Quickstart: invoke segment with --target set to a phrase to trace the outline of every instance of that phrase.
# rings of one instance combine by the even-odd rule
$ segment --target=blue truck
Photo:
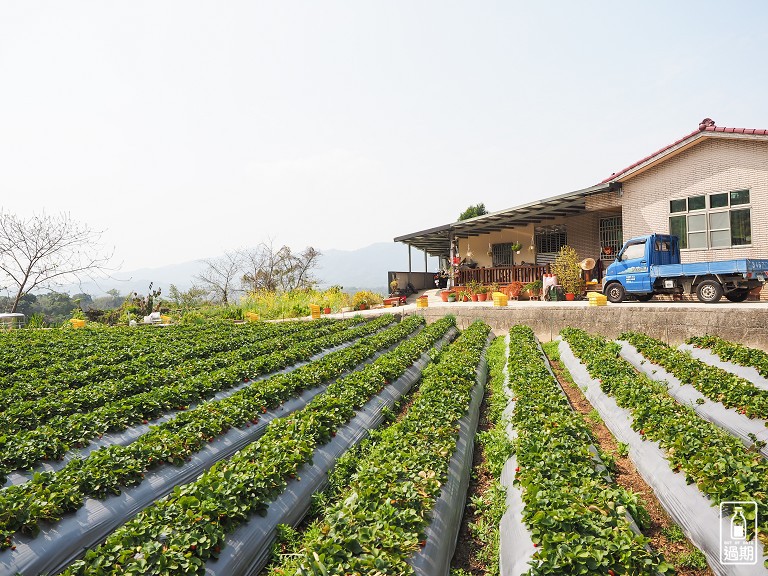
[[[743,302],[754,288],[762,286],[768,276],[768,259],[744,259],[681,264],[678,238],[674,235],[652,234],[629,239],[618,253],[615,261],[606,268],[602,289],[608,300],[613,303],[622,302],[629,295],[640,301],[647,301],[657,294],[695,294],[702,303],[717,303],[723,296],[733,302]]]

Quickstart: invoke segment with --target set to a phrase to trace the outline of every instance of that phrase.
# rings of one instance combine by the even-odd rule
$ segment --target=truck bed
[[[657,277],[688,277],[706,275],[742,273],[759,273],[764,275],[768,275],[768,259],[737,259],[734,260],[680,264],[655,265],[651,267],[651,275]]]

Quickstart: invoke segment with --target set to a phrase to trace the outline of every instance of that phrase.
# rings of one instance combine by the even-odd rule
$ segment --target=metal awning
[[[450,237],[465,238],[542,222],[549,219],[580,214],[586,211],[586,196],[606,192],[616,188],[609,183],[602,183],[592,187],[507,209],[413,233],[395,237],[394,242],[401,242],[418,249],[426,251],[430,256],[450,256]]]

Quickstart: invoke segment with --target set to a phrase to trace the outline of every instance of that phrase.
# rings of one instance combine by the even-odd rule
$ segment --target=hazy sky
[[[768,3],[761,1],[553,1],[461,2],[393,1],[152,2],[0,0],[0,208],[23,215],[64,210],[94,227],[107,229],[103,239],[127,270],[207,257],[269,238],[296,247],[353,249],[454,220],[467,205],[484,202],[491,211],[587,187],[695,129],[705,116],[722,126],[768,128]]]

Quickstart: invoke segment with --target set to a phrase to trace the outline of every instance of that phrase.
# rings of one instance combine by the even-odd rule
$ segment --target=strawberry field
[[[528,327],[518,326],[494,340],[487,325],[478,321],[459,333],[451,316],[425,326],[422,316],[296,322],[70,330],[20,330],[0,334],[0,574],[360,574],[507,574],[768,574],[763,565],[763,543],[768,535],[768,427],[768,354],[712,337],[700,337],[677,349],[639,333],[627,333],[615,342],[577,329],[564,329],[560,342],[542,347]],[[645,498],[620,482],[615,453],[597,437],[590,418],[606,426],[704,566],[696,569],[658,546]],[[752,564],[731,564],[719,549],[720,526],[734,517],[732,502],[755,501],[758,508],[746,511],[746,535],[755,553]],[[590,407],[589,418],[574,407],[574,389]]]

